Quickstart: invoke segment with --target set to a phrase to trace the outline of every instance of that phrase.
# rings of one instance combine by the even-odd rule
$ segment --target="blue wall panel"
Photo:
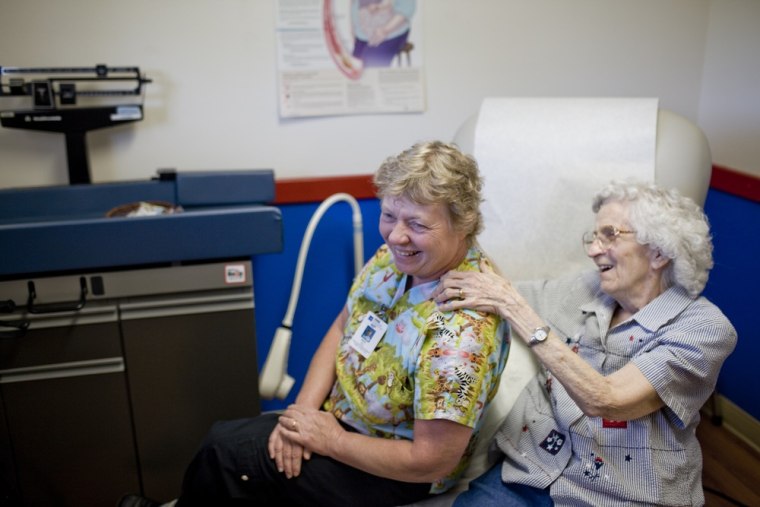
[[[353,277],[353,235],[351,207],[347,203],[337,202],[326,211],[315,230],[307,258],[298,302],[293,321],[293,333],[287,372],[297,380],[287,400],[262,401],[262,410],[271,410],[284,407],[291,403],[300,388],[311,358],[324,335],[341,309]],[[317,204],[281,205],[284,233],[284,247],[282,253],[259,255],[254,258],[254,289],[259,370],[263,365],[275,332],[285,315],[289,301],[299,249],[308,223],[318,206]],[[379,217],[379,201],[375,199],[359,200],[363,220],[365,261],[383,243],[377,228]]]
[[[704,294],[724,312],[738,331],[738,343],[735,350],[725,363],[718,384],[718,391],[756,419],[760,420],[760,400],[756,382],[752,376],[759,369],[760,347],[760,269],[758,265],[760,258],[760,203],[755,202],[711,189],[708,194],[704,209],[712,225],[715,264]]]

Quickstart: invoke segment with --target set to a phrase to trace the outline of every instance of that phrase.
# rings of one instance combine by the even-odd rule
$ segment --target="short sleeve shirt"
[[[521,394],[496,436],[497,445],[506,455],[502,471],[502,480],[549,488],[555,505],[700,505],[704,503],[701,481],[702,463],[701,450],[695,435],[700,409],[713,391],[722,363],[735,347],[737,333],[720,310],[703,297],[692,299],[680,287],[671,287],[627,320],[609,329],[616,302],[599,290],[598,273],[590,272],[578,277],[540,283],[518,284],[518,289],[558,335],[565,338],[568,345],[599,373],[609,375],[631,362],[637,366],[664,402],[663,408],[636,420],[616,421],[584,415],[558,380],[547,371],[541,371]]]
[[[388,249],[384,244],[377,252],[354,282],[347,301],[348,318],[336,359],[337,380],[324,407],[342,421],[365,434],[384,438],[413,439],[415,420],[445,419],[473,428],[473,433],[464,456],[452,474],[433,483],[431,493],[440,493],[452,487],[468,464],[475,446],[485,406],[494,397],[507,355],[508,343],[504,341],[506,324],[497,316],[469,310],[440,312],[431,296],[439,281],[417,285],[405,291],[407,275],[398,270]],[[357,352],[351,344],[351,338],[370,311],[389,325],[382,338],[367,358]],[[457,270],[478,270],[483,254],[478,248],[471,248]]]

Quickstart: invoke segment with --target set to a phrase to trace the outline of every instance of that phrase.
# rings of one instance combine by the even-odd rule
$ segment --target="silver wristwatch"
[[[539,327],[534,330],[530,338],[528,345],[531,347],[543,342],[547,339],[550,328],[549,326],[542,326],[544,327]]]

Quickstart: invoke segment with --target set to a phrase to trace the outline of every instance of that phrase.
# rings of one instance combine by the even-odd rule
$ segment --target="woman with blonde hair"
[[[354,281],[345,304],[316,351],[296,400],[281,414],[264,414],[256,418],[215,423],[187,471],[178,505],[220,505],[243,500],[262,505],[391,506],[411,503],[450,489],[465,469],[477,442],[485,407],[495,394],[508,350],[500,317],[484,312],[465,310],[440,311],[431,297],[442,275],[451,270],[470,271],[490,270],[490,264],[474,241],[482,225],[480,209],[482,181],[475,161],[447,143],[429,142],[417,144],[382,163],[374,178],[381,201],[380,232],[385,241]],[[132,495],[122,505],[151,505]]]

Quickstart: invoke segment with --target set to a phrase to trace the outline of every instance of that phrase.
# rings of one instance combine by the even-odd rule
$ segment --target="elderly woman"
[[[452,272],[444,276],[435,293],[443,311],[467,308],[499,313],[531,348],[543,367],[520,395],[495,438],[504,460],[470,484],[470,488],[456,499],[454,506],[523,505],[703,505],[701,449],[695,435],[700,409],[713,391],[721,366],[736,344],[735,330],[720,310],[700,295],[712,266],[712,248],[707,220],[697,205],[676,193],[646,184],[612,183],[594,197],[595,229],[583,235],[583,243],[597,270],[554,281],[514,284],[494,274]]]
[[[449,489],[464,470],[475,446],[484,408],[495,393],[508,350],[503,321],[496,315],[466,310],[440,311],[431,296],[442,275],[450,270],[469,271],[491,270],[489,262],[473,242],[481,227],[480,201],[481,179],[475,161],[453,146],[439,142],[418,144],[383,163],[374,178],[381,201],[380,232],[385,242],[355,279],[346,303],[316,351],[294,404],[281,414],[267,413],[256,418],[215,424],[186,473],[179,505],[221,505],[232,500],[248,500],[260,505],[390,506],[410,503]],[[149,505],[131,498],[122,505]]]

